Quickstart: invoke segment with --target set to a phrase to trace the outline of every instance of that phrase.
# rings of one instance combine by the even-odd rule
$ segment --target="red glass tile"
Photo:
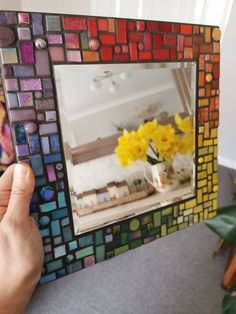
[[[165,34],[164,37],[164,45],[167,46],[176,46],[177,42],[177,38],[176,35],[170,34]]]
[[[178,52],[178,60],[182,60],[183,58],[183,53],[182,52]]]
[[[202,35],[194,35],[193,38],[194,43],[203,43],[204,39]]]
[[[128,54],[115,54],[115,60],[118,61],[130,61],[130,58]]]
[[[170,58],[173,59],[177,59],[177,49],[175,48],[171,48],[170,51]]]
[[[141,51],[144,50],[144,44],[143,43],[139,43],[138,45],[138,49]]]
[[[117,20],[117,42],[120,43],[127,43],[126,26],[126,20]]]
[[[116,41],[115,35],[111,34],[101,34],[100,37],[101,44],[109,44],[113,45],[117,42]]]
[[[121,51],[121,50],[120,46],[116,46],[115,49],[115,53],[119,54]]]
[[[86,18],[84,17],[64,17],[63,22],[64,20],[64,30],[85,30],[87,29],[86,22]]]
[[[185,47],[184,50],[184,58],[187,59],[192,59],[193,57],[193,49],[189,47]]]
[[[181,27],[181,33],[184,34],[192,34],[193,33],[193,29],[192,25],[182,24]]]
[[[210,119],[217,120],[219,119],[219,112],[217,111],[213,112],[211,112],[210,115]]]
[[[193,56],[194,58],[198,58],[199,54],[199,45],[194,45],[193,48]]]
[[[215,63],[214,65],[213,63],[213,75],[215,78],[219,78],[220,74],[220,70],[219,63]]]
[[[158,29],[158,22],[154,21],[147,21],[146,24],[146,30],[151,31],[157,31]]]
[[[113,48],[111,47],[106,46],[102,46],[100,50],[101,52],[101,60],[105,61],[112,60],[113,60]]]
[[[122,52],[124,53],[128,53],[129,52],[128,45],[123,45],[122,48]]]
[[[178,43],[177,48],[178,46],[178,51],[183,51],[184,45],[184,36],[180,35],[178,35]]]
[[[144,40],[145,46],[145,50],[151,50],[152,48],[152,42],[151,33],[146,33],[148,32],[144,33]]]
[[[206,53],[211,54],[212,52],[212,44],[205,44],[203,45],[204,44],[200,45],[200,53]]]
[[[140,31],[144,31],[145,29],[145,22],[143,21],[137,21],[137,30]]]
[[[188,36],[189,37],[185,36],[184,41],[184,45],[187,46],[192,46],[193,45],[193,41],[192,37]]]
[[[130,30],[134,31],[135,29],[135,22],[134,21],[129,21],[128,24],[129,31]]]
[[[201,71],[199,71],[198,79],[198,83],[199,87],[204,87],[205,79],[205,72]]]
[[[88,62],[99,61],[99,53],[94,51],[83,51],[83,60],[84,62]]]
[[[131,43],[129,44],[130,52],[130,56],[132,61],[138,60],[138,56],[137,45],[136,43]]]
[[[171,32],[172,30],[172,24],[171,23],[161,22],[159,25],[160,31],[165,32]]]
[[[154,59],[162,60],[166,60],[169,59],[169,49],[165,48],[160,48],[162,49],[154,49]]]
[[[153,37],[153,42],[154,46],[162,46],[164,45],[164,41],[163,36],[162,34],[154,34]]]
[[[101,31],[107,31],[108,29],[108,23],[107,19],[103,18],[99,18],[101,19],[98,19],[98,30]]]
[[[65,36],[66,48],[73,49],[78,49],[79,47],[79,34],[75,33],[66,33]]]
[[[130,32],[129,35],[129,41],[132,42],[142,42],[143,40],[143,33],[139,32]]]
[[[199,33],[199,26],[197,25],[196,24],[193,28],[193,32],[196,34],[197,33]]]
[[[207,84],[205,90],[205,95],[206,97],[210,97],[211,95],[211,88],[210,84]]]
[[[219,89],[219,81],[220,80],[216,79],[212,81],[211,84],[212,88],[215,89]]]
[[[89,17],[87,21],[88,21],[88,33],[89,37],[97,37],[97,27],[96,18]]]
[[[143,51],[145,52],[140,52],[139,55],[139,59],[142,60],[151,60],[152,58],[152,53],[149,51]]]
[[[207,63],[205,69],[206,72],[212,72],[212,63]]]
[[[179,32],[179,25],[177,24],[173,24],[172,27],[173,32]]]
[[[200,55],[199,58],[199,69],[204,70],[205,64],[205,60],[204,55]]]

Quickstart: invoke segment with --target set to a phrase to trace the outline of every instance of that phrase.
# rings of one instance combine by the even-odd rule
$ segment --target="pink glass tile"
[[[34,105],[33,96],[32,92],[20,92],[22,93],[18,93],[18,99],[20,107],[27,107],[32,106]]]
[[[29,13],[18,13],[19,24],[29,24],[30,22],[30,20]]]
[[[78,34],[68,33],[66,35],[65,33],[66,48],[71,49],[78,49],[79,47],[79,38]]]
[[[93,256],[89,256],[84,258],[84,263],[85,267],[89,267],[95,264],[95,257]]]
[[[51,47],[49,48],[50,54],[52,61],[57,62],[61,62],[65,61],[65,58],[64,51],[63,47]]]
[[[17,79],[5,79],[5,87],[7,91],[14,91],[18,90],[18,83]]]
[[[23,79],[21,80],[20,81],[20,86],[22,91],[25,91],[42,90],[42,86],[41,81],[40,79]]]
[[[99,18],[101,19],[98,19],[98,30],[101,31],[107,31],[108,27],[108,23],[107,19],[103,18]]]
[[[22,63],[27,64],[33,64],[34,62],[34,54],[33,43],[27,42],[29,43],[21,43],[19,47],[20,53],[20,58]]]
[[[48,34],[48,43],[51,44],[63,44],[62,35],[60,34]]]
[[[40,135],[45,135],[49,134],[58,133],[57,124],[55,123],[49,123],[45,124],[41,124],[39,127],[39,131]]]
[[[131,43],[129,44],[130,50],[131,61],[132,59],[133,61],[138,59],[137,43]]]
[[[177,43],[178,51],[181,51],[182,52],[184,48],[184,36],[182,35],[178,35]]]
[[[48,178],[49,182],[55,182],[57,180],[54,167],[53,165],[49,165],[48,167],[47,165],[47,170]]]
[[[36,100],[36,106],[37,110],[50,110],[55,109],[55,106],[54,99],[44,99],[40,100]]]
[[[36,71],[37,75],[39,76],[43,76],[50,75],[50,69],[49,60],[48,51],[44,50],[37,50],[35,53],[36,65],[35,63]]]
[[[67,50],[67,60],[70,62],[81,62],[81,55],[80,51],[74,50]]]
[[[34,109],[23,109],[19,110],[11,110],[9,114],[10,114],[10,118],[12,122],[17,122],[31,120],[35,120],[36,118],[36,114]]]

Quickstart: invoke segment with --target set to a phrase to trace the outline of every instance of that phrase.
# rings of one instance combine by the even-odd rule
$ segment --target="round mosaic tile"
[[[140,225],[140,221],[137,219],[133,219],[130,223],[129,227],[131,231],[135,231],[139,229]]]

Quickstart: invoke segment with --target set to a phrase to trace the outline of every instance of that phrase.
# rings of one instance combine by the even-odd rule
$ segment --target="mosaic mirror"
[[[42,13],[0,11],[0,53],[2,84],[0,88],[0,172],[13,161],[24,161],[30,164],[35,174],[36,186],[30,208],[39,226],[44,245],[45,261],[41,282],[45,283],[132,249],[214,216],[217,205],[217,133],[218,126],[219,90],[220,31],[218,27],[165,22]]]

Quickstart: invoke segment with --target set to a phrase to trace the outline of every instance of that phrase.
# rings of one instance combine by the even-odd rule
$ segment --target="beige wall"
[[[0,10],[21,10],[21,1],[19,0],[0,0]]]

